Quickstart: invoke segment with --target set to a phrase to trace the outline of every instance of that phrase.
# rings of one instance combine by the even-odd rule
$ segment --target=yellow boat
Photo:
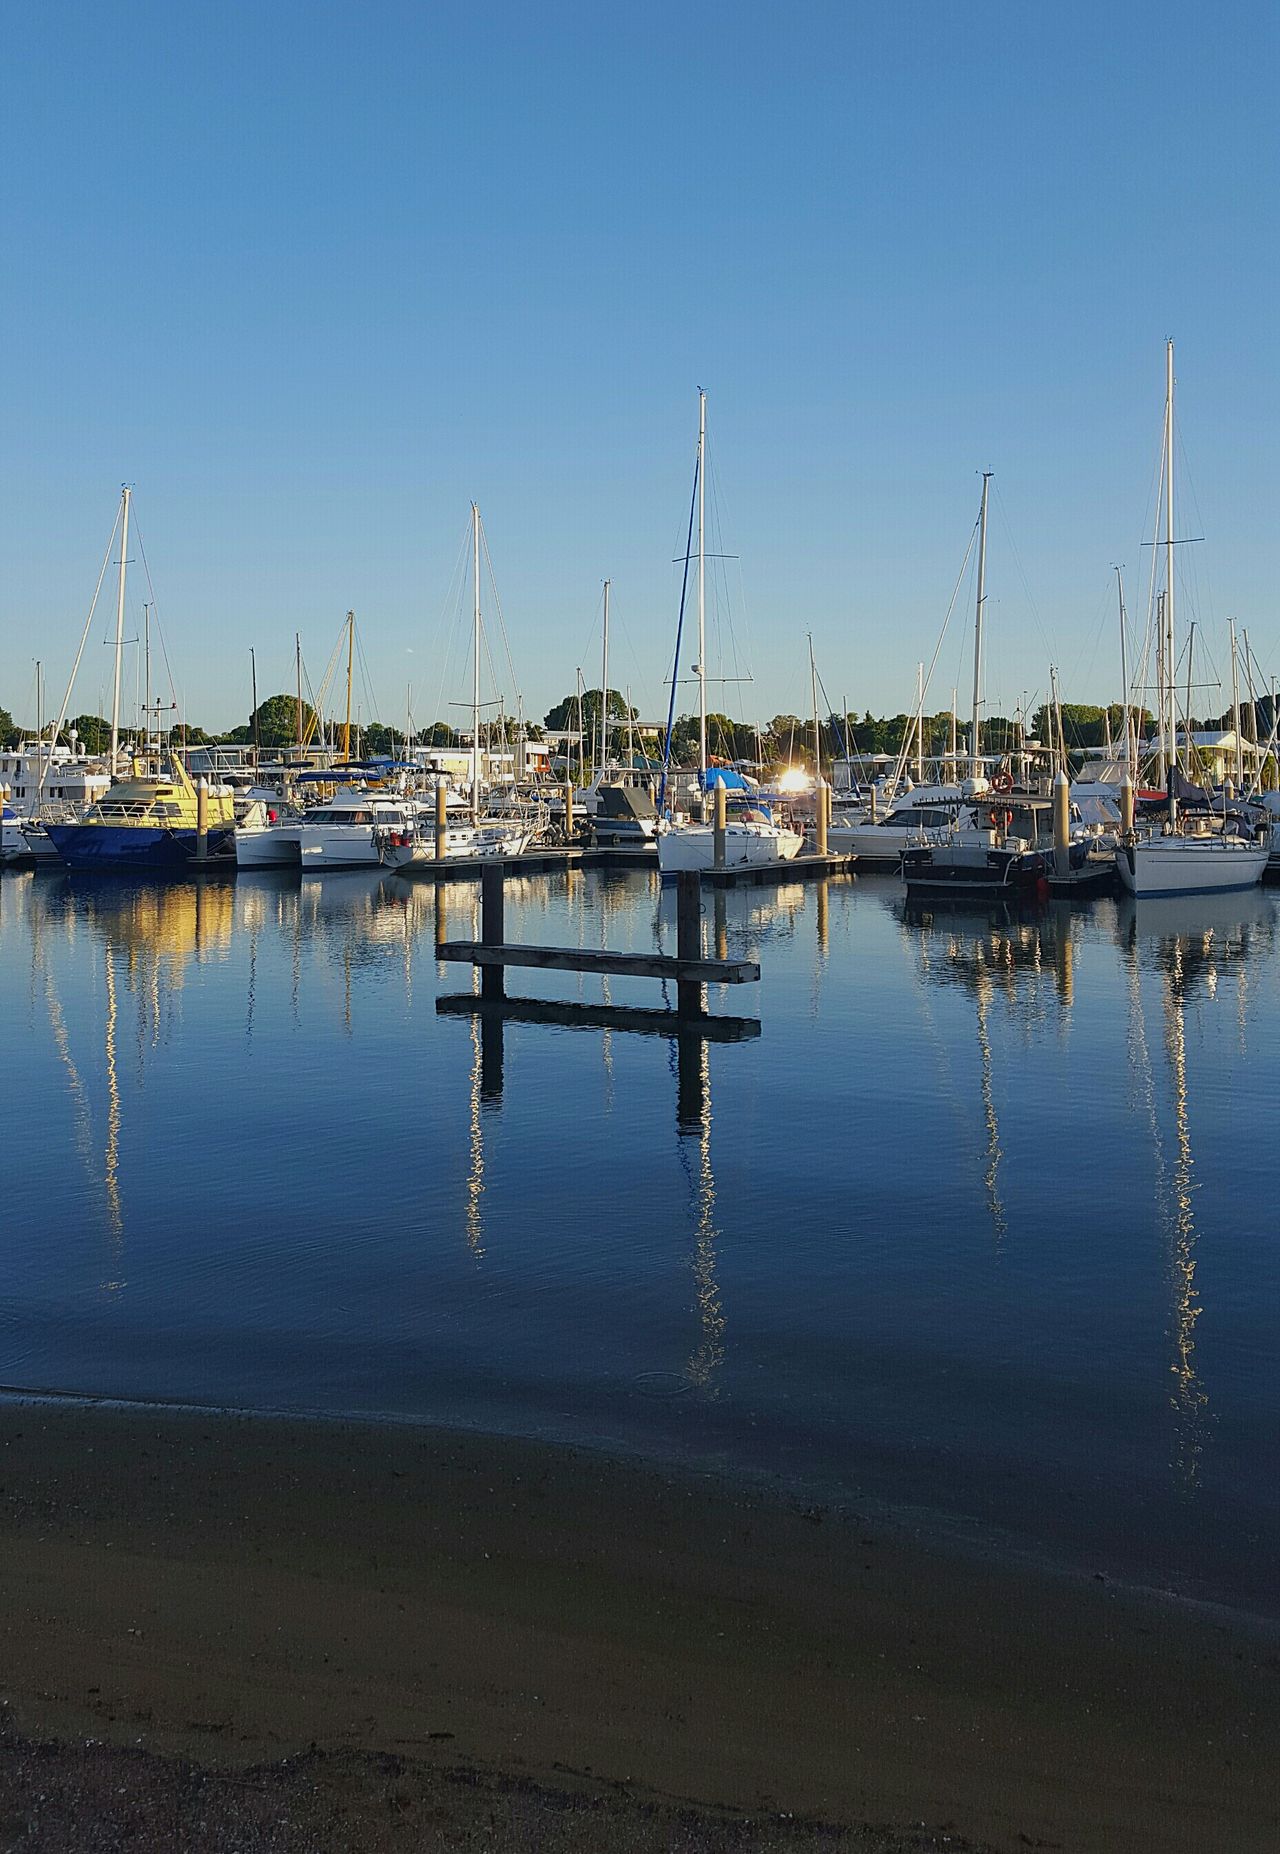
[[[204,805],[208,856],[234,861],[234,800],[230,789],[216,785],[200,793],[176,755],[162,764],[158,776],[149,776],[135,761],[129,777],[118,781],[75,822],[47,825],[48,835],[64,862],[73,869],[166,871],[186,869],[198,855],[201,801]]]

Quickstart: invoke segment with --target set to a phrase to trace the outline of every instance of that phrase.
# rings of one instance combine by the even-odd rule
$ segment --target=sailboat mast
[[[924,689],[924,663],[919,661],[917,669],[916,754],[915,758],[916,784],[923,783],[924,776],[923,751],[923,711]]]
[[[583,714],[583,677],[580,665],[576,670],[576,697],[577,719],[576,739],[577,755],[577,775],[580,784],[584,784],[584,737]]]
[[[1131,751],[1129,717],[1129,691],[1126,624],[1126,618],[1121,567],[1117,565],[1115,569],[1117,585],[1122,685],[1122,710],[1123,754],[1130,776],[1134,775],[1133,756]]]
[[[480,531],[478,503],[472,502],[473,581],[474,587],[473,624],[472,736],[471,763],[471,816],[474,824],[479,819],[480,773],[479,737],[480,691],[481,600],[480,595]]]
[[[811,679],[811,693],[815,765],[814,776],[816,793],[822,782],[821,749],[821,734],[819,717],[815,659],[813,649],[812,634],[808,633],[808,639]]]
[[[252,646],[250,651],[251,663],[252,734],[253,738],[255,771],[260,763],[260,725],[258,713],[258,703],[256,673],[256,655]]]
[[[1232,691],[1232,720],[1235,748],[1235,767],[1238,791],[1243,781],[1243,744],[1241,738],[1241,723],[1239,693],[1238,658],[1235,619],[1228,620],[1230,640]]]
[[[1165,565],[1166,575],[1165,598],[1165,667],[1169,782],[1168,786],[1169,800],[1168,811],[1170,827],[1176,822],[1176,801],[1174,797],[1172,773],[1177,765],[1175,664],[1174,647],[1174,496],[1173,473],[1174,449],[1174,342],[1168,339],[1166,353],[1165,483]]]
[[[981,776],[981,734],[980,721],[983,608],[985,600],[985,578],[989,483],[992,472],[983,472],[979,527],[979,544],[975,614],[974,670],[971,739],[971,777],[976,780]]]
[[[604,583],[603,602],[602,683],[600,726],[600,769],[602,774],[607,766],[608,750],[608,654],[611,581],[607,578]]]
[[[351,712],[354,634],[354,612],[349,610],[347,614],[348,646],[348,656],[346,690],[346,703],[343,739],[343,763],[350,763]]]
[[[122,535],[119,567],[111,729],[111,772],[115,774],[119,745],[119,722],[124,626],[127,562],[131,491],[128,485],[122,487]]]
[[[705,570],[705,477],[706,393],[699,388],[698,489],[698,671],[699,693],[699,740],[701,787],[705,795],[708,763],[705,653],[706,649]]]

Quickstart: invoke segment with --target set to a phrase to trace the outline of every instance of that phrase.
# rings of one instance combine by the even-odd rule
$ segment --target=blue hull
[[[47,828],[49,838],[67,866],[73,869],[105,871],[136,870],[158,872],[186,870],[197,852],[197,832],[193,830],[84,824],[50,824]],[[234,858],[234,830],[223,825],[208,832],[208,856]]]

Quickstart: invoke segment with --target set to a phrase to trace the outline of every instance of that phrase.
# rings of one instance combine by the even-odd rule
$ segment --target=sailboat
[[[1167,813],[1163,827],[1128,832],[1117,848],[1116,865],[1123,887],[1137,898],[1229,892],[1250,888],[1260,882],[1269,858],[1269,845],[1246,838],[1229,828],[1225,815],[1215,815],[1207,798],[1181,776],[1177,761],[1178,738],[1175,683],[1174,462],[1174,383],[1173,340],[1166,345],[1166,389],[1164,431],[1164,543],[1165,563],[1163,679],[1160,689],[1162,752],[1166,774]],[[1201,810],[1189,807],[1198,798]]]
[[[722,867],[769,865],[795,858],[804,841],[798,832],[774,822],[769,806],[746,788],[740,776],[709,765],[707,746],[705,548],[706,393],[699,390],[699,428],[696,469],[698,624],[699,752],[699,791],[705,808],[706,797],[720,784],[733,795],[727,806]],[[658,832],[658,860],[661,874],[717,867],[715,826],[707,822],[674,823],[668,815],[660,821]],[[679,672],[679,629],[673,671],[671,706],[673,716]],[[671,728],[669,719],[664,789],[669,768]]]
[[[109,767],[114,783],[78,820],[48,822],[45,833],[60,857],[70,868],[88,870],[142,870],[161,872],[186,868],[199,853],[202,836],[207,857],[229,861],[234,857],[234,796],[229,786],[201,784],[199,790],[175,753],[162,754],[154,772],[132,755],[124,777],[119,776],[120,744],[120,700],[131,488],[123,487],[120,516],[121,548],[119,566]]]
[[[481,525],[478,503],[471,504],[473,586],[471,738],[470,761],[470,823],[447,825],[443,847],[446,859],[461,859],[518,855],[527,848],[534,834],[530,825],[521,818],[481,821],[480,674],[482,640],[481,587]],[[416,830],[384,834],[379,853],[383,866],[396,872],[411,871],[414,866],[436,861],[437,848],[434,821],[421,816]]]

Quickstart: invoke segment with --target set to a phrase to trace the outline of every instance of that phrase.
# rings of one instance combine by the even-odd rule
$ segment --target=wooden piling
[[[481,945],[500,946],[504,943],[504,871],[500,860],[484,866],[481,881]],[[481,997],[486,998],[500,998],[504,995],[505,983],[504,968],[500,965],[486,965],[481,967]]]
[[[723,870],[726,862],[727,827],[727,798],[726,787],[718,780],[714,788],[713,861],[713,865],[716,870]]]
[[[1120,812],[1122,829],[1126,834],[1133,831],[1135,817],[1135,795],[1133,782],[1127,771],[1120,785]]]
[[[817,856],[824,857],[828,854],[828,809],[829,789],[824,780],[819,779],[816,789],[816,800],[815,848]]]
[[[565,808],[564,820],[566,838],[571,840],[574,834],[575,827],[574,816],[574,789],[571,781],[566,783],[564,800]]]
[[[677,958],[691,960],[701,958],[701,885],[697,870],[677,872]],[[701,983],[681,980],[677,984],[677,1010],[682,1017],[700,1017],[705,1013],[704,988]]]
[[[447,854],[448,841],[447,832],[447,786],[443,780],[437,780],[435,792],[435,855],[437,860],[444,860]]]
[[[1070,803],[1069,784],[1065,772],[1059,770],[1055,777],[1053,791],[1053,828],[1055,873],[1060,878],[1065,878],[1070,872]]]
[[[197,783],[196,794],[197,828],[197,842],[196,861],[202,864],[208,861],[208,781],[202,774]]]

